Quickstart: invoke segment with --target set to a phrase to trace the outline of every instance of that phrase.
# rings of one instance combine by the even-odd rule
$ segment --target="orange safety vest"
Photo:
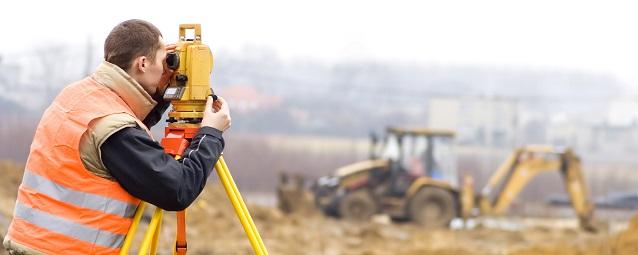
[[[127,193],[117,182],[96,176],[85,168],[81,160],[79,150],[80,138],[93,120],[115,113],[127,113],[134,117],[140,126],[147,129],[135,116],[130,107],[114,92],[91,77],[89,77],[65,88],[45,112],[36,131],[27,162],[22,183],[19,188],[13,220],[8,230],[7,237],[14,242],[47,254],[118,254],[140,200]]]

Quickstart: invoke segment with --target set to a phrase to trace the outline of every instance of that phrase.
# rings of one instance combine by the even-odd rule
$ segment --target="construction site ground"
[[[504,254],[519,255],[542,254],[576,255],[623,254],[638,254],[638,219],[601,222],[602,230],[597,233],[587,233],[578,229],[575,220],[570,218],[559,219],[505,218],[494,219],[480,218],[468,222],[469,228],[464,228],[462,222],[455,222],[453,229],[437,230],[426,230],[409,223],[393,223],[381,215],[368,222],[348,222],[324,216],[313,210],[305,210],[292,214],[285,214],[273,207],[253,204],[248,201],[250,211],[270,254],[353,255],[398,254],[402,255],[423,254]],[[250,245],[222,187],[211,181],[199,199],[187,210],[187,233],[189,244],[189,254],[243,255],[252,253]],[[6,162],[0,162],[0,233],[3,237],[10,221],[16,193],[22,174],[22,165]],[[161,237],[162,254],[168,254],[174,234],[174,213],[167,213]]]

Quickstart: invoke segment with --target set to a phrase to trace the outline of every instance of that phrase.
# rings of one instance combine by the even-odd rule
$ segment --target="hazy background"
[[[227,161],[242,191],[271,193],[279,171],[302,172],[312,177],[330,173],[335,167],[367,157],[367,137],[371,131],[380,131],[388,125],[449,128],[458,131],[460,171],[475,176],[479,187],[512,149],[523,144],[540,143],[572,147],[582,156],[588,182],[595,196],[636,191],[638,153],[638,66],[637,5],[630,1],[186,1],[110,1],[106,2],[46,1],[13,1],[2,4],[0,22],[0,158],[24,162],[35,128],[44,109],[64,86],[91,73],[101,60],[104,39],[113,27],[125,19],[140,18],[155,23],[163,33],[166,42],[176,42],[179,23],[202,23],[203,41],[210,46],[215,57],[212,88],[230,101],[233,126],[225,135]],[[522,199],[539,201],[554,193],[564,193],[557,174],[542,177],[526,189]],[[163,122],[153,129],[160,138]]]

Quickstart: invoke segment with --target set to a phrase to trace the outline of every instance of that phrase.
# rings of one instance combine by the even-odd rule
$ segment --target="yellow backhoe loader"
[[[349,219],[362,220],[378,213],[388,214],[392,219],[413,221],[429,228],[445,227],[456,217],[466,218],[473,216],[472,212],[478,210],[481,214],[496,215],[503,213],[529,181],[541,172],[552,171],[560,171],[573,206],[583,228],[593,230],[591,222],[593,209],[583,176],[579,158],[569,149],[560,150],[549,146],[526,146],[515,150],[496,171],[480,194],[475,195],[471,177],[463,177],[463,184],[459,185],[454,142],[455,132],[447,130],[388,128],[382,143],[372,139],[371,159],[338,168],[333,175],[319,178],[313,188],[315,203],[326,214]]]

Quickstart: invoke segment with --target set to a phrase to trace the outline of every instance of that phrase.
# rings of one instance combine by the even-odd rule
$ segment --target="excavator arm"
[[[580,160],[571,150],[567,150],[563,155],[563,160],[567,162],[561,170],[562,175],[574,209],[578,216],[581,227],[589,231],[595,231],[595,228],[592,223],[593,217],[594,207],[591,201],[582,170]]]
[[[570,198],[572,206],[579,218],[581,226],[585,229],[592,231],[594,230],[591,223],[593,212],[593,206],[589,198],[588,190],[583,175],[580,160],[570,149],[560,151],[548,146],[526,146],[513,152],[491,177],[481,193],[480,200],[480,208],[482,213],[497,215],[502,214],[509,206],[515,198],[530,181],[540,173],[552,171],[560,171],[564,183]]]

